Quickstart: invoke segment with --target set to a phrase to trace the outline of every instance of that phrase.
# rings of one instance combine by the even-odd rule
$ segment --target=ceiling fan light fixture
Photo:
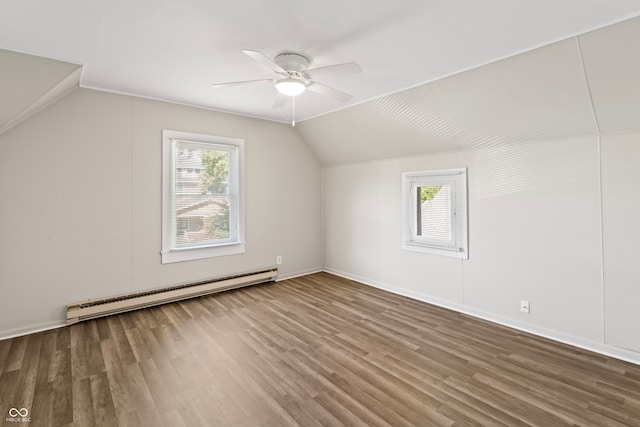
[[[276,82],[275,86],[279,92],[286,96],[294,97],[302,93],[306,89],[306,85],[300,80],[292,78],[285,78]]]

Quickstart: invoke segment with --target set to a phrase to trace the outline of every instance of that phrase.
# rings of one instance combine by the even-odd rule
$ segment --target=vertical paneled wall
[[[602,143],[603,218],[604,244],[604,305],[606,340],[611,344],[640,352],[640,267],[638,262],[640,235],[640,191],[638,186],[640,182],[640,168],[636,165],[640,155],[640,134],[630,134],[604,137]]]
[[[79,89],[0,136],[0,192],[3,198],[0,259],[0,337],[62,324],[66,303],[218,277],[274,266],[278,255],[282,256],[281,277],[307,273],[321,268],[321,173],[318,161],[296,132],[287,125],[160,102]],[[161,237],[161,129],[245,138],[246,254],[164,265],[160,263]]]

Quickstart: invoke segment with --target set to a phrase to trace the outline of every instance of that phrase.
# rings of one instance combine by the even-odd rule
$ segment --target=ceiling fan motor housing
[[[274,58],[274,62],[280,66],[280,67],[289,72],[301,73],[307,69],[310,63],[309,59],[303,55],[291,52],[285,52],[278,55]]]

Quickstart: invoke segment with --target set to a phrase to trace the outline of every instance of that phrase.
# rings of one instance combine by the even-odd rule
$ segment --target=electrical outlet
[[[526,300],[521,300],[520,303],[520,311],[528,314],[530,313],[530,302]]]
[[[276,263],[279,265],[283,264],[282,263],[282,256],[277,256],[276,259]]]

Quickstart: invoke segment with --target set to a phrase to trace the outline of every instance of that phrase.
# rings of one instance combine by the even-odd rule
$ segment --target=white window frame
[[[402,249],[405,250],[453,257],[468,260],[467,187],[467,168],[441,170],[406,172],[402,174],[403,190],[403,226]],[[442,186],[444,185],[451,186],[451,241],[431,239],[417,234],[417,188],[425,186]]]
[[[163,264],[245,253],[246,249],[246,244],[244,236],[244,140],[239,138],[232,138],[169,130],[163,130],[162,134],[163,144],[162,195],[162,243],[161,260]],[[172,190],[175,177],[173,153],[173,146],[176,141],[189,142],[200,144],[209,144],[219,151],[226,151],[230,152],[229,171],[230,178],[229,187],[229,196],[235,200],[231,204],[229,223],[231,231],[229,239],[218,241],[214,244],[202,244],[178,248],[174,248],[175,230],[175,222],[173,218],[174,193]]]

